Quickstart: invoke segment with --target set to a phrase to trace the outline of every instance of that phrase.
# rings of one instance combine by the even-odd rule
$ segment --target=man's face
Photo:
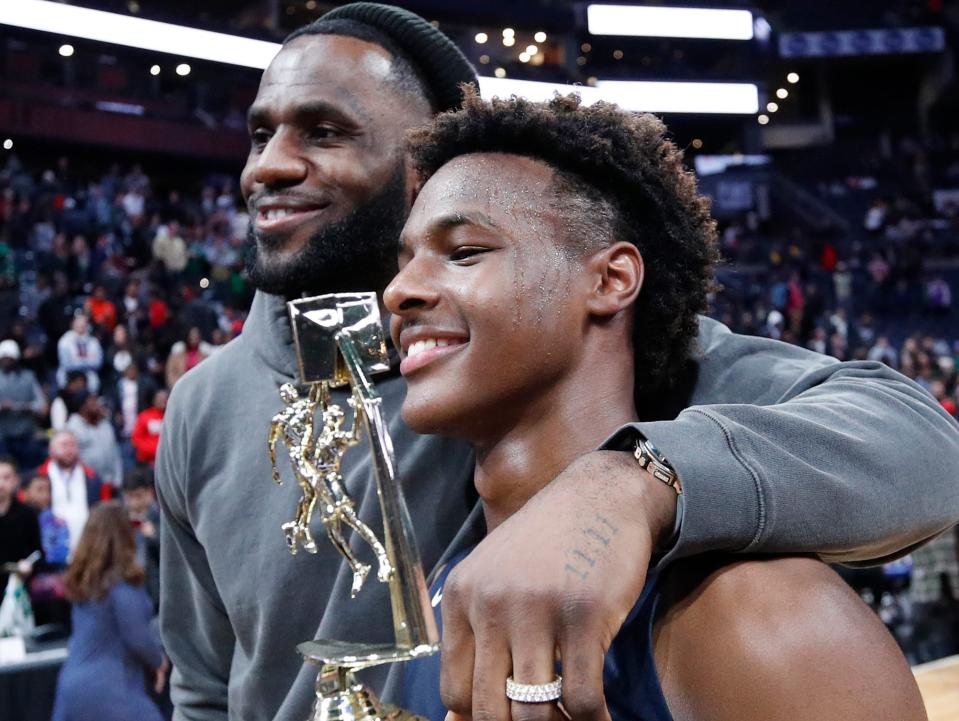
[[[308,291],[376,290],[395,272],[395,241],[409,205],[403,149],[406,129],[430,119],[427,102],[397,90],[392,80],[392,56],[376,44],[332,34],[297,37],[281,50],[264,74],[248,119],[252,147],[240,183],[251,216],[249,269],[254,285],[268,292],[292,296]]]
[[[24,491],[24,499],[26,503],[36,510],[44,510],[50,507],[51,503],[51,493],[50,482],[46,478],[40,477],[32,480]]]
[[[588,318],[585,308],[589,282],[581,258],[577,258],[562,244],[564,225],[555,209],[553,170],[543,162],[507,154],[473,154],[453,159],[426,183],[418,197],[403,232],[399,274],[387,289],[383,299],[392,313],[391,332],[403,358],[401,370],[409,383],[403,416],[416,431],[472,437],[491,431],[483,423],[499,424],[531,411],[575,362]]]
[[[61,466],[67,468],[73,467],[77,462],[79,458],[79,449],[76,440],[72,434],[57,434],[51,441],[50,448],[50,457]]]
[[[18,486],[18,478],[15,469],[8,463],[0,463],[0,503],[7,503],[12,497]]]

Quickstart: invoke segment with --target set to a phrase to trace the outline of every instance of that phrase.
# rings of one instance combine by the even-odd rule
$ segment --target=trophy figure
[[[439,640],[409,514],[396,477],[392,444],[382,412],[382,401],[369,377],[390,367],[375,293],[329,294],[288,302],[303,394],[292,384],[284,384],[279,391],[286,406],[272,418],[268,444],[274,480],[281,483],[275,449],[281,441],[287,449],[295,478],[303,493],[292,520],[281,526],[291,555],[302,549],[315,554],[318,547],[309,526],[317,506],[327,537],[353,571],[352,596],[359,594],[372,567],[355,556],[344,533],[344,527],[351,529],[372,549],[377,565],[377,581],[389,584],[394,633],[393,644],[367,644],[336,640],[311,640],[296,647],[306,660],[321,666],[316,681],[316,697],[309,721],[357,721],[417,719],[412,713],[382,705],[374,693],[356,680],[353,672],[375,665],[405,661],[437,653]],[[368,439],[383,524],[383,541],[356,515],[355,505],[345,488],[340,470],[344,453],[360,442],[364,429]],[[331,400],[330,388],[348,385],[353,416],[351,428],[344,429],[345,412]]]

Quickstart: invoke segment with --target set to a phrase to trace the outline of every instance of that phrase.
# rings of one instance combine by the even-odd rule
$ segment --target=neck
[[[584,361],[577,370],[531,399],[526,398],[521,411],[493,437],[474,442],[477,454],[474,483],[484,503],[487,527],[490,531],[519,509],[534,495],[558,475],[578,456],[594,450],[619,427],[638,418],[633,397],[633,367],[630,355],[596,353]],[[623,358],[622,364],[612,359]]]
[[[5,499],[0,499],[0,516],[5,515],[9,510],[12,504],[12,496],[9,496]]]

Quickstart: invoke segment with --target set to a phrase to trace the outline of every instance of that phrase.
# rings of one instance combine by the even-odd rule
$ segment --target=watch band
[[[633,453],[640,466],[666,485],[674,489],[677,495],[682,494],[682,485],[677,474],[668,461],[648,439],[638,438]]]

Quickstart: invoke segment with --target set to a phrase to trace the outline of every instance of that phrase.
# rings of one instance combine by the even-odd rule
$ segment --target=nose
[[[427,268],[427,260],[414,258],[401,269],[384,291],[383,298],[385,307],[393,314],[397,316],[405,316],[415,311],[423,310],[435,307],[439,297],[438,291]]]
[[[299,151],[299,144],[292,133],[281,127],[269,140],[257,158],[253,176],[255,181],[268,187],[284,187],[298,184],[306,178],[308,171],[308,164]]]

